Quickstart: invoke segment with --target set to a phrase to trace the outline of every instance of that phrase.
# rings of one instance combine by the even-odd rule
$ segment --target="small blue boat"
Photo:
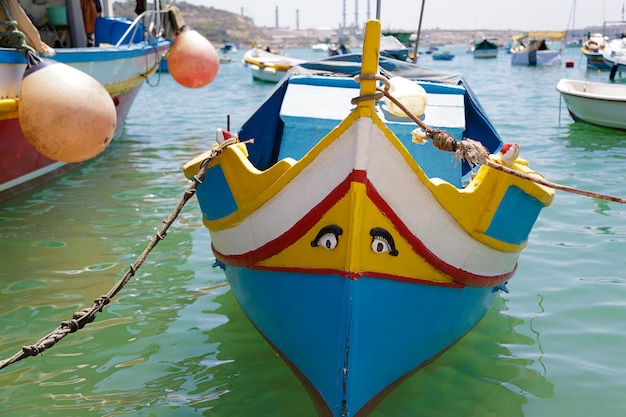
[[[432,55],[432,59],[435,60],[451,60],[456,56],[447,50],[442,51],[444,52],[438,53],[433,53]]]

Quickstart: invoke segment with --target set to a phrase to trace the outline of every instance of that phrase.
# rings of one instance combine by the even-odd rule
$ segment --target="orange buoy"
[[[53,160],[65,162],[81,162],[94,157],[102,152],[112,140],[116,128],[117,116],[115,106],[111,97],[103,86],[97,81],[83,72],[65,64],[53,61],[44,61],[28,51],[27,56],[29,62],[22,79],[18,114],[20,127],[27,140],[39,153]]]
[[[203,87],[210,83],[217,75],[219,68],[219,57],[215,48],[207,38],[196,31],[184,26],[180,32],[176,35],[173,45],[167,57],[169,72],[176,82],[188,88],[198,88]]]

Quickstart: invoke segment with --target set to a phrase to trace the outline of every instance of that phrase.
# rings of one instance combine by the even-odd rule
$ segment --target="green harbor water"
[[[94,321],[40,356],[28,358],[0,371],[0,416],[105,416],[316,417],[313,407],[301,385],[242,314],[220,269],[213,267],[214,260],[197,203],[192,198],[170,230],[129,283]],[[626,413],[626,206],[558,191],[552,206],[543,211],[521,257],[516,275],[478,326],[433,363],[407,380],[381,404],[372,417],[546,417],[625,417]],[[154,75],[142,89],[129,116],[123,136],[97,158],[82,165],[61,178],[0,205],[0,359],[8,357],[25,345],[30,345],[106,292],[123,276],[175,206],[188,184],[181,171],[182,164],[210,147],[217,127],[225,127],[229,115],[232,130],[237,130],[274,86],[254,82],[240,61],[243,51],[238,51],[209,86],[195,91],[178,86],[168,74]],[[418,63],[463,74],[505,142],[519,142],[522,157],[549,181],[626,198],[626,133],[572,122],[555,86],[561,77],[608,82],[608,72],[587,71],[579,49],[564,49],[563,59],[572,61],[575,68],[510,66],[510,56],[501,50],[497,59],[476,60],[462,47],[455,47],[453,61],[433,61],[425,54]],[[289,54],[306,58],[322,57],[308,50],[288,50]]]

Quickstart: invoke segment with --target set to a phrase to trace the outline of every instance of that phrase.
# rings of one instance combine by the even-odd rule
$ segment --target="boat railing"
[[[136,35],[138,30],[142,30],[142,41],[147,41],[151,38],[163,38],[169,30],[170,22],[169,15],[170,11],[161,9],[157,10],[147,10],[138,15],[115,45],[117,47],[125,43],[131,45],[136,42]]]

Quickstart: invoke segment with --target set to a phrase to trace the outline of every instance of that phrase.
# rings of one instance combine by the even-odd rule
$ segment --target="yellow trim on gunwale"
[[[12,99],[0,99],[0,120],[6,120],[13,119],[18,117],[19,101],[17,97]]]
[[[105,86],[108,93],[112,96],[116,96],[127,92],[131,90],[139,84],[147,80],[149,76],[156,72],[159,64],[155,64],[155,65],[143,74],[137,76],[116,84],[110,84]]]
[[[276,70],[277,71],[289,71],[292,67],[292,65],[281,64],[277,63],[271,63],[269,64],[258,61],[251,59],[248,57],[244,57],[244,61],[249,64],[258,66],[258,67],[262,69],[267,68],[272,68]]]

